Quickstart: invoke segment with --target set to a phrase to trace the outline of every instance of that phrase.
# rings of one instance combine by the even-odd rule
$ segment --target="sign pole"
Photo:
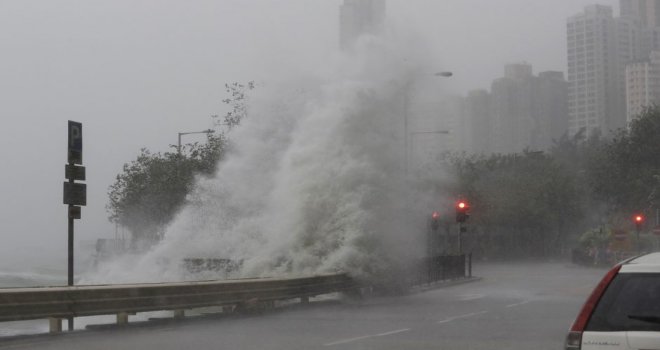
[[[74,218],[71,214],[73,205],[69,204],[68,207],[68,282],[67,286],[74,286]],[[73,184],[74,182],[73,178],[69,179],[69,184]],[[73,164],[69,162],[69,166],[73,166]],[[69,328],[73,325],[69,324]],[[72,320],[70,318],[70,323]]]
[[[72,205],[67,206],[69,210],[68,219],[68,281],[67,286],[74,286],[74,220],[71,214],[70,215]],[[73,317],[68,317],[68,330],[73,332],[74,328],[74,321]]]
[[[86,205],[86,185],[81,183],[75,183],[76,180],[85,181],[85,169],[82,165],[82,124],[78,122],[68,121],[68,145],[67,156],[68,160],[65,166],[65,177],[68,181],[64,182],[63,203],[67,205],[68,233],[68,271],[67,286],[74,286],[74,220],[81,218],[81,206]],[[68,331],[74,331],[74,316],[68,316]]]

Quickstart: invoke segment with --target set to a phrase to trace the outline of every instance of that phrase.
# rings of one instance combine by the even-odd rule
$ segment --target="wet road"
[[[208,319],[120,329],[87,331],[55,336],[44,336],[0,341],[0,348],[41,349],[265,349],[513,349],[560,349],[567,329],[587,295],[603,274],[605,270],[579,267],[564,263],[523,263],[515,265],[511,264],[477,265],[474,274],[484,278],[480,281],[417,293],[402,297],[371,298],[360,301],[325,302],[254,316]]]

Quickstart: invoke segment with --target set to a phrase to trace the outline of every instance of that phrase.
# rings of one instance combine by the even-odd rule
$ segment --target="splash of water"
[[[376,38],[364,38],[353,54],[337,56],[332,66],[319,76],[292,78],[276,83],[262,83],[249,100],[248,116],[232,134],[235,150],[220,164],[216,177],[209,179],[200,178],[186,206],[168,229],[163,241],[145,255],[133,260],[127,259],[102,266],[96,274],[105,282],[160,281],[186,279],[181,260],[192,257],[229,259],[242,262],[241,268],[228,277],[300,275],[344,270],[358,277],[371,278],[390,273],[403,261],[419,255],[421,240],[411,235],[410,222],[406,216],[412,202],[407,200],[403,164],[403,96],[415,55],[409,50]]]

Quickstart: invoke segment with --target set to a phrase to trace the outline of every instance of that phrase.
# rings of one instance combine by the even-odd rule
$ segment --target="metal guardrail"
[[[16,288],[0,289],[0,321],[13,321],[51,318],[51,332],[61,330],[61,325],[54,324],[52,320],[59,322],[62,318],[85,316],[117,314],[120,322],[120,316],[140,312],[150,311],[173,310],[183,316],[183,310],[200,307],[229,305],[299,298],[304,301],[313,296],[356,289],[358,285],[347,274],[331,274],[300,278],[276,279],[254,279],[168,283],[50,287]]]

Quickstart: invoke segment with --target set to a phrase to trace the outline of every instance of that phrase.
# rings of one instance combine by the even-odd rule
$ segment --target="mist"
[[[281,140],[266,145],[283,147],[262,160],[276,163],[267,181],[279,191],[292,190],[281,198],[296,197],[311,191],[299,183],[287,184],[291,163],[299,157],[339,160],[347,159],[346,173],[362,179],[377,171],[390,171],[400,151],[400,116],[400,93],[396,86],[405,82],[413,68],[454,71],[451,80],[432,83],[448,94],[486,87],[507,62],[527,60],[538,70],[565,70],[565,19],[592,1],[422,1],[389,0],[388,13],[392,42],[370,42],[353,58],[338,53],[337,22],[340,1],[252,1],[202,1],[189,4],[156,1],[97,3],[81,1],[5,1],[0,4],[0,34],[3,56],[0,68],[0,112],[4,123],[0,151],[4,164],[0,218],[3,224],[0,260],[5,267],[43,266],[66,267],[66,208],[61,203],[67,120],[82,121],[85,135],[84,164],[87,168],[88,204],[76,226],[76,241],[114,237],[114,227],[106,220],[107,189],[123,164],[134,158],[142,147],[161,152],[176,142],[176,132],[203,130],[212,126],[210,115],[223,113],[222,97],[225,82],[255,80],[259,86],[253,97],[250,118],[229,136],[243,151],[222,165],[217,178],[198,186],[222,192],[236,176],[230,171],[267,169],[254,166],[257,149],[247,144],[262,127],[280,131]],[[269,250],[264,261],[245,261],[253,273],[264,273],[273,267],[272,258],[296,245],[291,243],[300,233],[283,231],[298,220],[282,217],[285,205],[275,199],[279,192],[252,189],[257,179],[247,184],[246,205],[257,202],[261,214],[242,220],[240,225],[261,227],[249,245],[254,253]],[[168,231],[166,243],[185,239],[189,217],[195,209],[187,208]],[[348,125],[356,132],[367,127],[360,122],[376,123],[378,135],[346,144]],[[367,193],[396,189],[400,169],[393,169],[391,178],[374,181]],[[327,183],[322,161],[296,175],[305,178],[305,171],[315,176],[309,188]],[[311,262],[316,270],[347,267],[330,262],[349,251],[339,250],[324,262]],[[354,218],[353,226],[379,231],[377,224],[367,214]],[[360,204],[374,200],[368,194],[350,193],[356,196],[348,202]],[[211,235],[213,224],[204,219],[200,235]],[[307,205],[301,199],[287,210],[295,211]],[[241,227],[234,227],[227,237],[240,237]],[[389,56],[384,63],[370,57],[379,53]],[[317,131],[312,124],[318,122],[332,132]],[[212,201],[200,192],[196,204]],[[379,149],[363,161],[365,149]],[[309,154],[295,154],[298,147],[309,149]],[[315,141],[324,151],[313,155]],[[380,113],[382,120],[363,116]],[[247,258],[246,248],[235,256]],[[272,112],[272,105],[280,105],[283,110]],[[338,155],[340,145],[350,150]],[[327,219],[340,215],[333,210]],[[613,6],[616,1],[599,1]],[[369,139],[379,146],[367,145]]]
[[[167,230],[162,242],[132,263],[133,268],[127,272],[124,262],[111,262],[101,267],[90,282],[119,282],[149,280],[176,280],[186,278],[181,262],[186,258],[221,258],[242,262],[242,268],[231,277],[252,277],[312,274],[343,271],[357,277],[372,278],[420,257],[423,251],[424,223],[416,225],[409,215],[423,202],[424,194],[411,195],[405,175],[403,152],[402,114],[404,94],[413,103],[425,90],[410,90],[419,72],[430,70],[424,48],[411,46],[410,41],[393,29],[382,37],[366,36],[360,39],[353,51],[335,55],[318,74],[297,76],[289,72],[283,77],[268,79],[269,83],[259,84],[247,104],[248,113],[241,126],[232,132],[232,152],[219,166],[216,176],[210,179],[200,178],[186,206]],[[437,95],[438,89],[425,92]],[[429,208],[419,208],[418,212],[426,212]]]

